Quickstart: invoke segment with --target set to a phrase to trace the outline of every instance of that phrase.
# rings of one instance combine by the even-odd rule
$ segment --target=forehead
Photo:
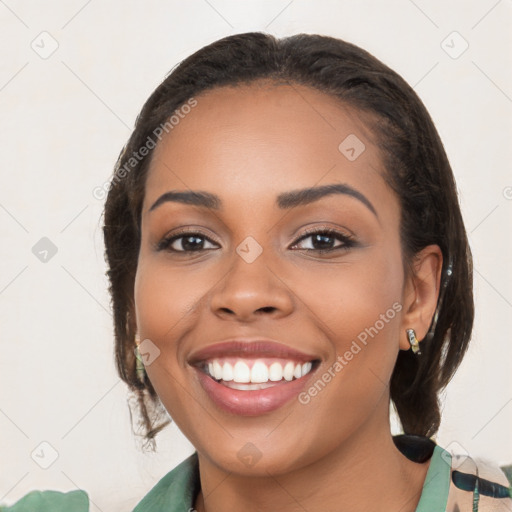
[[[364,188],[372,195],[379,192],[371,189],[385,186],[382,176],[384,170],[377,147],[373,144],[374,136],[363,121],[359,112],[327,94],[311,88],[295,84],[272,84],[260,82],[236,87],[221,87],[203,93],[195,98],[197,103],[162,139],[155,148],[146,183],[145,210],[162,193],[169,189],[188,190],[204,190],[234,197],[243,197],[246,204],[261,203],[261,198],[269,195],[269,189],[275,192],[332,183],[345,183]]]

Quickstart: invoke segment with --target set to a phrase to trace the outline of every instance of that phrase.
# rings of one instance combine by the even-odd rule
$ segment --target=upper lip
[[[295,360],[301,362],[306,362],[318,359],[317,356],[303,352],[284,344],[272,340],[262,339],[257,339],[237,338],[214,343],[193,352],[188,359],[189,364],[194,365],[210,359],[225,357],[251,357],[255,358],[262,357],[271,357]]]

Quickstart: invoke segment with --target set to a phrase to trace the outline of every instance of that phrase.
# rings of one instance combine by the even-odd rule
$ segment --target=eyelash
[[[326,235],[331,238],[335,238],[343,242],[343,245],[327,249],[299,249],[303,251],[312,251],[321,254],[325,254],[340,250],[347,250],[357,245],[357,244],[354,238],[330,228],[319,228],[306,230],[302,236],[294,242],[292,247],[296,245],[300,242],[314,235]],[[191,250],[177,250],[169,248],[173,242],[180,239],[194,236],[200,238],[205,239],[212,243],[216,243],[204,234],[198,231],[183,231],[174,234],[161,240],[156,247],[157,251],[162,251],[166,250],[170,252],[186,254],[202,252],[205,250],[212,250],[210,249],[202,249],[197,251]]]

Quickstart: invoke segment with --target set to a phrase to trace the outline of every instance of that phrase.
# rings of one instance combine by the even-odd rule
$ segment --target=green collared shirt
[[[197,453],[194,453],[160,480],[150,491],[136,507],[132,512],[193,512],[195,500],[200,488],[199,481]],[[450,467],[451,455],[437,445],[433,450],[432,459],[426,477],[421,497],[415,512],[444,512],[447,501],[450,483]]]
[[[431,459],[416,512],[479,512],[512,511],[511,486],[502,469],[483,460],[474,459],[467,455],[452,455],[426,437],[408,435],[394,436],[395,444],[404,455],[416,462],[424,462]],[[162,478],[137,505],[132,512],[193,512],[195,500],[200,489],[200,483],[197,453],[194,453]],[[45,491],[33,491],[11,506],[0,506],[0,512],[89,512],[89,501],[86,491],[80,490],[64,493],[49,490]],[[502,468],[509,475],[511,466]]]
[[[411,460],[418,462],[430,461],[416,512],[469,512],[512,511],[512,504],[510,483],[500,468],[482,461],[474,460],[466,454],[452,457],[450,453],[428,438],[422,436],[402,435],[394,437],[395,444],[400,451]],[[197,453],[194,453],[173,470],[163,477],[150,491],[132,512],[193,512],[195,500],[200,488],[199,474]]]

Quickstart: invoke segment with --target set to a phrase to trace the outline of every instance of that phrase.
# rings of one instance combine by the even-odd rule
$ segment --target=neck
[[[389,428],[389,409],[388,404],[380,414],[381,422],[370,422],[355,432],[334,450],[310,464],[287,473],[255,477],[230,473],[212,464],[199,454],[201,489],[195,505],[197,512],[220,512],[226,510],[243,510],[249,512],[279,510],[285,512],[312,510],[331,510],[357,512],[372,510],[398,510],[402,512],[414,512],[417,506],[430,460],[421,464],[409,460],[395,447]]]

